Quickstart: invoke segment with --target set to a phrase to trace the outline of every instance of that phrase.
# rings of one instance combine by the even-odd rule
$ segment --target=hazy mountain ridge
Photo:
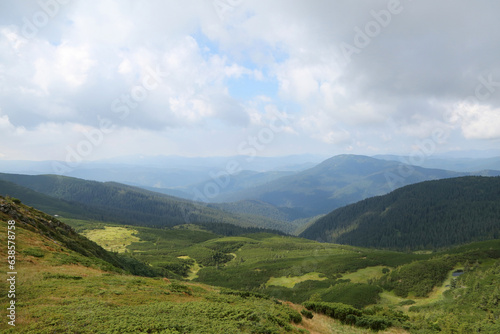
[[[73,217],[83,217],[87,218],[133,225],[160,226],[173,226],[187,223],[218,224],[222,223],[237,225],[241,227],[256,228],[256,227],[287,230],[288,224],[267,218],[226,212],[190,201],[113,182],[104,183],[54,175],[21,175],[0,173],[0,179],[10,182],[31,190],[29,191],[17,189],[14,193],[28,203],[44,204],[51,214],[62,214],[57,210],[64,209],[72,213]],[[50,202],[48,196],[57,199],[64,200],[69,208],[63,207],[56,201]],[[0,193],[13,196],[11,184],[7,189],[0,189]],[[76,208],[70,211],[72,203],[77,203]],[[38,197],[36,192],[46,195]]]
[[[304,218],[326,213],[345,205],[351,204],[363,199],[388,193],[396,188],[410,184],[430,180],[470,175],[472,173],[462,173],[438,169],[430,169],[407,165],[394,161],[389,161],[372,158],[366,156],[348,155],[339,155],[326,160],[314,167],[304,171],[272,181],[263,185],[231,194],[218,196],[218,201],[259,200],[273,205],[281,209],[293,209],[295,213],[292,219]],[[485,174],[499,175],[500,172],[492,171]]]
[[[430,156],[423,159],[416,160],[415,162],[418,166],[426,168],[437,168],[460,172],[476,172],[486,170],[500,170],[500,157],[478,157],[474,158],[458,157],[452,156]],[[410,156],[387,155],[376,155],[372,157],[379,159],[389,160],[407,163],[414,160]]]
[[[399,187],[424,181],[477,174],[482,175],[500,175],[500,171],[484,171],[476,173],[457,172],[406,165],[397,161],[379,159],[356,155],[340,155],[328,159],[311,168],[299,172],[270,171],[260,172],[247,170],[232,174],[225,170],[209,169],[228,161],[223,158],[191,158],[169,157],[148,158],[140,162],[144,164],[144,177],[139,173],[132,183],[135,188],[111,182],[104,182],[87,181],[76,179],[72,186],[62,185],[63,176],[42,176],[35,182],[27,176],[19,176],[17,180],[4,178],[36,191],[72,202],[93,206],[93,214],[105,212],[108,208],[108,201],[115,201],[110,210],[119,210],[110,216],[115,217],[135,206],[135,211],[142,211],[142,216],[132,213],[124,219],[130,224],[132,219],[165,224],[173,224],[154,214],[143,215],[150,209],[151,203],[143,202],[142,209],[134,203],[121,207],[116,198],[108,198],[113,194],[119,195],[121,191],[128,191],[132,189],[140,195],[171,203],[175,202],[182,207],[171,208],[175,214],[166,216],[178,222],[191,219],[213,221],[215,216],[220,215],[219,209],[226,211],[222,216],[231,216],[230,222],[245,226],[257,226],[276,229],[290,233],[301,227],[305,219],[330,212],[335,209],[374,196],[383,195]],[[173,176],[177,185],[193,182],[187,185],[170,188],[162,188],[162,183],[155,186],[139,186],[145,183],[151,183],[161,174]],[[185,171],[162,170],[158,167],[169,161],[180,165],[192,163]],[[291,157],[282,159],[262,158],[256,159],[256,166],[268,162],[272,163],[297,161],[298,157]],[[95,172],[102,171],[107,162],[94,163]],[[91,195],[92,191],[101,195],[107,191],[109,196],[98,200]],[[137,166],[122,166],[120,170],[132,172],[137,170]],[[105,179],[114,173],[116,169],[111,169],[99,177]],[[213,204],[199,204],[202,208],[193,205],[192,200],[208,202]],[[147,175],[148,168],[154,168],[157,174]],[[93,189],[88,188],[82,194],[83,184],[92,185]],[[78,198],[74,198],[73,188],[78,190]],[[201,182],[194,175],[204,175]],[[204,162],[211,162],[212,166],[202,166]],[[196,215],[198,211],[205,213],[200,216]],[[45,184],[39,180],[46,178]],[[221,221],[228,222],[227,218]]]

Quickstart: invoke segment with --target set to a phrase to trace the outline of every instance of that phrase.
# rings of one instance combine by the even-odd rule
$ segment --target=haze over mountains
[[[470,167],[491,167],[499,170],[487,169],[465,172],[412,166],[396,161],[356,155],[339,155],[325,160],[307,169],[318,156],[296,156],[277,158],[256,158],[249,162],[256,170],[240,170],[244,163],[244,157],[224,158],[194,158],[162,157],[138,159],[134,166],[132,159],[126,159],[111,166],[106,162],[89,163],[72,172],[84,174],[95,179],[126,179],[128,184],[151,184],[143,189],[113,182],[104,183],[60,176],[43,175],[39,176],[0,174],[0,179],[9,182],[1,185],[2,194],[18,196],[28,198],[27,204],[38,205],[54,214],[58,211],[73,214],[92,211],[94,217],[125,221],[133,225],[136,219],[140,224],[164,226],[171,226],[187,221],[231,223],[247,227],[271,228],[288,233],[300,232],[313,217],[326,214],[338,208],[372,197],[386,194],[400,187],[424,181],[475,175],[490,176],[500,175],[500,167],[496,158],[477,160]],[[41,162],[24,165],[29,169],[45,168],[50,164]],[[172,188],[154,187],[155,183],[171,184]],[[442,160],[451,166],[458,161],[452,160]],[[16,163],[11,161],[10,168],[16,167]],[[52,200],[61,199],[61,204]]]

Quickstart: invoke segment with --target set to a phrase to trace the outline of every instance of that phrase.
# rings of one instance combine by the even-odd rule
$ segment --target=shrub
[[[382,317],[372,316],[363,316],[356,319],[356,326],[358,327],[367,328],[378,331],[379,330],[383,330],[392,325],[392,322]]]
[[[358,317],[356,315],[350,314],[348,315],[347,315],[345,320],[345,324],[351,325],[355,325],[358,320]]]
[[[27,248],[21,252],[22,254],[37,257],[42,257],[45,255],[43,251],[41,249],[37,248]]]
[[[290,308],[291,309],[287,309],[288,316],[290,320],[291,321],[297,324],[301,323],[302,321],[302,317],[300,313]]]
[[[43,278],[44,280],[49,279],[61,279],[76,280],[80,280],[84,278],[80,276],[75,276],[64,274],[53,274],[46,272],[44,273],[43,274]]]
[[[184,293],[188,295],[192,295],[192,291],[188,286],[173,282],[171,284],[167,286],[168,290],[175,293]]]
[[[11,198],[12,202],[19,205],[20,204],[22,203],[20,199],[15,198]]]
[[[308,310],[312,310],[318,313],[324,314],[333,318],[340,320],[344,322],[348,315],[353,315],[360,316],[363,314],[360,310],[348,305],[341,303],[332,303],[322,302],[316,303],[312,302],[308,302],[303,304]]]
[[[412,305],[416,303],[414,300],[403,300],[405,301],[401,301],[398,305],[403,306],[408,305]]]
[[[302,315],[308,319],[312,319],[313,317],[313,313],[310,311],[306,309],[303,309],[301,312]]]

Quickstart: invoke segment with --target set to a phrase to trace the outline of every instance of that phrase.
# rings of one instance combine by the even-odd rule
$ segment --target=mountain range
[[[220,195],[217,200],[222,202],[252,200],[261,201],[273,205],[286,214],[289,220],[305,218],[327,213],[342,206],[353,203],[366,198],[385,194],[399,187],[424,181],[471,175],[495,176],[500,175],[500,171],[486,170],[475,172],[458,172],[407,165],[397,161],[381,160],[365,156],[349,155],[339,155],[326,160],[314,167],[294,174],[277,179],[261,185],[225,195]]]
[[[138,187],[112,182],[98,182],[63,176],[43,175],[0,174],[0,180],[12,183],[1,185],[2,194],[8,194],[7,187],[14,197],[27,198],[27,204],[36,205],[54,214],[67,214],[95,219],[125,222],[131,224],[170,226],[188,221],[229,223],[247,227],[269,228],[289,233],[302,232],[311,219],[328,213],[338,208],[370,197],[384,195],[399,187],[424,181],[472,175],[499,176],[500,171],[486,170],[475,172],[458,172],[407,165],[400,162],[355,155],[340,155],[328,159],[310,168],[300,171],[240,171],[234,175],[226,171],[208,172],[210,179],[202,182],[184,174],[186,178],[196,182],[189,187],[179,173],[177,181],[185,186],[173,188]],[[205,161],[221,164],[222,159],[207,160],[195,158],[185,172],[194,172]],[[158,168],[153,162],[160,164],[166,162],[160,159],[142,163],[148,166],[143,172],[146,176],[149,168]],[[296,157],[286,159],[280,163],[298,161]],[[179,196],[166,195],[163,190]],[[112,168],[103,177],[114,172]],[[170,176],[171,170],[167,170],[165,174]],[[54,203],[54,198],[63,200]],[[179,160],[185,164],[189,160]],[[156,176],[150,175],[152,181]]]

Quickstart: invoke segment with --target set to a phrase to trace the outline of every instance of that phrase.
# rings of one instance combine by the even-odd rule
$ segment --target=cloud
[[[464,103],[460,103],[453,112],[453,119],[458,122],[465,137],[469,139],[500,139],[500,108],[494,108],[490,105],[472,104],[466,102]]]
[[[78,125],[88,129],[99,129],[104,118],[117,129],[88,159],[117,152],[113,146],[128,134],[141,144],[128,144],[132,154],[149,143],[151,152],[205,154],[206,149],[195,146],[196,137],[222,147],[212,148],[218,152],[234,153],[234,143],[268,125],[270,108],[275,108],[288,117],[287,129],[267,149],[285,154],[323,150],[329,151],[408,153],[415,141],[431,135],[435,128],[447,129],[454,141],[443,145],[442,150],[475,147],[478,139],[485,148],[497,146],[500,99],[500,69],[497,58],[500,42],[500,29],[496,14],[500,9],[500,3],[489,1],[473,3],[467,1],[441,2],[402,0],[398,2],[381,0],[366,2],[338,1],[228,1],[223,13],[212,1],[202,2],[191,0],[182,2],[114,0],[61,2],[54,0],[48,8],[45,2],[18,2],[0,5],[0,127],[13,134],[23,132],[25,137],[44,144],[56,155],[64,156],[67,145],[76,145],[80,141],[70,131]],[[19,137],[3,135],[2,139],[27,156],[42,158],[41,153],[20,144]],[[477,106],[456,107],[457,103],[477,94],[478,88],[482,97]],[[342,48],[349,44],[357,49],[346,62]],[[23,156],[13,150],[3,156]]]

